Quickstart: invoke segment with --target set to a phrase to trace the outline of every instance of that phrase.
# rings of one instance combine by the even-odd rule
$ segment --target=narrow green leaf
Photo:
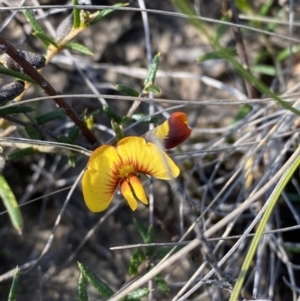
[[[233,117],[232,124],[234,124],[241,120],[242,120],[251,112],[252,108],[250,105],[246,104],[245,105],[241,105],[236,115]]]
[[[48,122],[51,121],[58,119],[64,118],[66,114],[65,113],[64,111],[60,110],[55,110],[41,115],[36,117],[36,122],[39,124],[43,124]]]
[[[267,0],[269,1],[264,1],[264,3],[262,3],[260,8],[259,13],[258,15],[261,16],[266,16],[272,7],[274,0]]]
[[[59,136],[58,137],[58,141],[62,143],[68,144],[72,144],[72,141],[69,139],[70,138],[65,135],[61,135]]]
[[[28,113],[33,111],[35,110],[31,107],[27,106],[17,106],[15,107],[3,108],[2,110],[0,107],[0,115],[1,117],[7,115],[11,114]]]
[[[115,11],[114,9],[103,9],[105,10],[98,11],[95,15],[94,19],[90,22],[90,25],[94,25],[95,24],[108,15]],[[124,7],[130,5],[127,3],[118,3],[114,5],[112,6],[114,7]]]
[[[149,225],[146,238],[146,242],[144,243],[153,243],[154,241],[154,231],[152,225]],[[146,255],[149,257],[153,255],[155,251],[155,248],[151,246],[148,246],[146,249]]]
[[[148,88],[147,87],[154,84],[156,76],[156,73],[158,69],[159,65],[160,57],[160,53],[159,53],[153,58],[152,62],[149,67],[148,72],[144,81],[144,88]]]
[[[75,155],[71,155],[69,156],[68,157],[68,164],[72,167],[74,168],[76,166],[77,160],[77,156]]]
[[[122,299],[124,301],[134,301],[139,300],[139,299],[149,295],[150,291],[148,288],[142,288],[135,290],[127,295],[127,296]]]
[[[13,160],[21,158],[25,156],[34,154],[36,152],[34,148],[30,147],[29,147],[22,149],[18,149],[14,151],[6,156],[6,160]]]
[[[73,11],[74,18],[73,19],[73,28],[75,28],[75,29],[80,27],[80,10],[76,8],[74,8]],[[72,4],[75,5],[79,5],[78,0],[72,0]]]
[[[155,281],[158,287],[163,293],[168,294],[170,293],[170,289],[163,276],[159,274],[154,277],[154,281]]]
[[[144,243],[148,243],[147,238],[148,240],[148,231],[138,220],[134,219],[133,220],[133,221],[137,230],[138,230],[139,234],[141,237]]]
[[[145,118],[143,121],[145,123],[158,123],[159,121],[159,120],[156,116],[152,117],[148,117],[146,118],[145,119],[146,115],[141,113],[137,113],[132,115],[132,119],[135,121],[139,121],[140,119]]]
[[[220,23],[219,23],[215,32],[215,34],[213,38],[215,41],[219,41],[220,39],[226,31],[228,27],[228,24]],[[231,21],[230,17],[229,17],[225,15],[223,15],[221,19],[221,21],[225,22],[229,22]]]
[[[4,176],[0,174],[0,196],[3,201],[5,207],[8,212],[12,224],[19,234],[22,234],[23,222],[23,220],[21,212],[14,194],[11,189]]]
[[[246,14],[251,15],[255,14],[254,13],[253,9],[248,0],[235,0],[235,4],[239,10],[240,10]]]
[[[123,132],[119,124],[112,119],[111,120],[111,124],[112,128],[115,133],[116,137],[116,141],[119,141],[125,137]]]
[[[78,300],[81,301],[88,301],[87,287],[87,283],[86,279],[81,272],[79,279],[78,286]]]
[[[46,45],[46,44],[48,45],[50,44],[56,46],[54,47],[58,47],[57,43],[49,36],[47,34],[40,32],[33,32],[32,34],[37,37]]]
[[[16,268],[13,279],[12,286],[11,286],[8,298],[8,301],[16,301],[17,299],[18,292],[19,286],[19,270],[17,266]]]
[[[128,271],[130,276],[135,275],[137,274],[138,270],[138,268],[142,262],[146,259],[146,256],[143,251],[139,248],[135,250],[130,258],[129,263],[129,269]]]
[[[74,126],[69,130],[68,135],[67,137],[71,140],[70,141],[74,142],[77,137],[78,137],[79,133],[80,132],[78,127],[76,126]]]
[[[119,91],[124,94],[130,96],[134,97],[138,97],[140,94],[139,92],[129,86],[122,84],[115,84],[114,87],[115,87],[117,91]]]
[[[37,128],[32,125],[28,125],[30,126],[26,126],[25,129],[26,132],[31,139],[37,140],[41,140],[41,134],[37,129]]]
[[[275,67],[273,66],[268,65],[264,65],[260,64],[262,65],[256,65],[251,67],[251,71],[254,72],[271,76],[275,76],[277,75],[277,71]]]
[[[40,24],[33,14],[28,10],[23,10],[22,12],[24,15],[26,19],[29,23],[30,24],[34,31],[46,34],[46,33],[43,28],[42,28]]]
[[[145,91],[149,92],[153,92],[154,94],[158,94],[160,93],[160,89],[157,85],[151,84],[152,85],[148,85],[145,89]]]
[[[277,54],[276,59],[281,62],[282,61],[283,61],[291,56],[296,53],[300,51],[300,46],[298,45],[293,45],[291,49],[289,48],[287,48],[281,51]]]
[[[173,247],[164,247],[160,249],[156,252],[155,256],[159,259],[163,259],[172,249],[173,251]],[[183,245],[181,246],[177,246],[173,252],[173,254],[180,250],[180,249],[184,247]]]
[[[94,55],[92,51],[87,47],[81,44],[77,43],[70,42],[72,43],[67,43],[64,47],[68,49],[69,49],[83,53],[87,55]]]
[[[108,106],[104,106],[103,109],[107,116],[111,119],[120,124],[122,123],[122,117],[121,117],[114,111]]]
[[[86,266],[82,263],[78,262],[78,264],[79,268],[83,275],[87,280],[90,284],[92,284],[95,288],[103,297],[107,298],[111,297],[114,293],[114,291],[104,282]]]
[[[221,52],[219,51],[214,51],[212,52],[207,53],[203,55],[202,55],[199,57],[197,59],[198,62],[203,62],[208,60],[217,59],[224,59]],[[227,48],[229,54],[236,57],[237,53],[236,49],[232,48]]]
[[[46,35],[46,33],[43,28],[42,28],[40,24],[33,14],[28,10],[23,10],[22,12],[24,15],[26,19],[33,29],[34,32],[37,32]],[[49,44],[49,42],[45,40],[41,39],[43,43],[45,48],[48,48]]]
[[[0,74],[3,74],[14,77],[21,80],[25,81],[35,84],[37,83],[28,76],[19,72],[8,69],[4,67],[0,67]]]
[[[140,120],[143,119],[142,123],[158,123],[159,121],[159,119],[158,118],[154,116],[155,117],[149,117],[145,114],[140,113],[132,115],[132,117],[124,116],[122,119],[122,123],[126,125]]]

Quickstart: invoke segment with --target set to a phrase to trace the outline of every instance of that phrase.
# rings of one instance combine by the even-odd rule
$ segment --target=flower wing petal
[[[174,148],[186,140],[191,134],[191,130],[188,126],[188,120],[186,114],[182,112],[174,112],[164,123],[158,126],[152,130],[147,132],[145,135],[146,140],[152,142],[156,142],[157,138],[164,143],[164,148],[169,149]]]
[[[118,173],[118,167],[121,163],[121,160],[117,152],[116,148],[112,146],[104,145],[96,149],[92,154],[88,162],[87,167],[82,179],[82,188],[85,202],[88,208],[93,212],[100,212],[106,209],[109,205],[112,199],[117,186],[119,182]]]
[[[127,137],[120,140],[116,147],[119,155],[122,159],[124,165],[130,165],[134,166],[135,172],[147,174],[160,179],[168,180],[176,177],[179,175],[180,171],[178,167],[168,155],[156,145],[150,142],[146,143],[145,139],[140,137],[135,137]]]
[[[167,121],[169,130],[167,135],[163,140],[166,149],[170,149],[175,147],[183,142],[189,137],[191,133],[191,129],[188,127],[187,122],[188,122],[186,114],[181,112],[174,112],[168,119]]]

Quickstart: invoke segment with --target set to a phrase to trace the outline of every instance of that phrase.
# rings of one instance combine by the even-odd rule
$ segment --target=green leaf
[[[136,290],[135,290],[127,295],[121,300],[126,301],[134,301],[139,300],[139,299],[149,295],[150,291],[148,288],[141,288]]]
[[[228,27],[228,25],[229,24],[219,23],[215,32],[214,38],[213,36],[214,41],[219,41],[220,39],[226,31]],[[225,15],[223,17],[222,15],[221,21],[226,22],[230,22],[231,20],[231,18]]]
[[[87,47],[81,44],[77,43],[76,43],[70,42],[72,43],[68,43],[63,47],[65,48],[80,52],[88,55],[94,55],[92,51]]]
[[[173,250],[174,247],[164,247],[162,248],[157,251],[155,256],[159,259],[163,259],[171,250]],[[184,247],[182,244],[181,246],[177,246],[173,252],[173,254],[180,250],[180,249]]]
[[[12,224],[19,234],[22,234],[23,222],[23,220],[21,212],[14,194],[11,189],[4,176],[0,174],[0,196],[3,201],[5,207],[8,212]]]
[[[138,271],[138,268],[142,262],[146,259],[146,256],[143,251],[139,248],[135,250],[130,258],[129,263],[129,276],[136,275]]]
[[[13,71],[4,67],[0,67],[0,74],[3,74],[14,77],[21,80],[25,81],[35,84],[37,83],[28,76],[19,72],[15,71]]]
[[[250,4],[248,0],[235,0],[235,3],[236,7],[244,13],[249,15],[253,15],[254,13],[254,12],[251,5]]]
[[[74,8],[73,11],[74,18],[73,21],[73,28],[75,28],[75,29],[80,27],[80,10],[76,8]],[[75,5],[79,5],[78,0],[72,0],[72,4]]]
[[[153,92],[155,94],[159,94],[160,92],[160,90],[158,86],[153,84],[150,84],[152,85],[147,85],[149,86],[145,87],[145,91],[149,92]]]
[[[40,33],[46,35],[46,33],[43,28],[42,28],[40,24],[33,14],[28,10],[23,10],[22,12],[24,15],[26,19],[31,26],[33,28],[34,32]],[[43,43],[46,49],[49,45],[49,42],[42,40]]]
[[[28,10],[23,10],[22,12],[24,15],[26,19],[32,27],[34,31],[46,34],[46,33],[43,28],[42,28],[40,24],[33,14]]]
[[[114,9],[103,9],[105,10],[98,11],[95,15],[94,19],[90,22],[90,25],[94,25],[95,24],[108,15],[115,11]],[[123,7],[128,6],[128,3],[118,3],[114,5],[112,6],[114,7]]]
[[[13,160],[21,158],[25,156],[34,154],[36,152],[34,148],[30,147],[26,147],[28,148],[18,149],[7,155],[6,160]]]
[[[144,243],[148,243],[148,229],[145,228],[138,220],[134,219],[133,218],[133,223],[134,221],[135,226],[139,233]]]
[[[287,48],[281,51],[277,54],[276,59],[281,62],[282,61],[283,61],[291,56],[296,53],[300,51],[300,45],[293,45],[291,49],[289,48]]]
[[[159,274],[154,277],[154,280],[158,286],[158,287],[163,293],[168,294],[170,293],[170,289],[164,278],[164,277]]]
[[[81,301],[88,301],[87,287],[87,283],[86,279],[81,272],[79,279],[78,286],[78,300]]]
[[[122,123],[125,124],[129,124],[140,120],[143,119],[142,123],[158,123],[159,119],[158,118],[154,116],[155,117],[149,117],[145,114],[140,113],[132,115],[132,117],[126,116],[125,115],[122,119]]]
[[[121,117],[114,111],[108,106],[104,106],[103,109],[106,114],[109,118],[113,120],[119,124],[121,124],[123,120],[122,121],[122,117]]]
[[[144,81],[144,88],[148,88],[147,87],[154,84],[156,76],[156,73],[158,69],[159,65],[160,57],[160,53],[159,53],[153,58],[152,62],[149,67],[148,72]]]
[[[146,238],[146,242],[144,243],[153,243],[154,241],[154,233],[152,225],[149,225]],[[146,255],[149,257],[153,255],[155,251],[155,248],[151,246],[148,246],[146,249]]]
[[[67,136],[62,134],[63,135],[58,136],[58,141],[62,143],[69,144],[73,144],[71,140]]]
[[[115,84],[114,87],[115,87],[117,91],[119,91],[124,94],[130,96],[134,97],[138,97],[140,94],[139,92],[129,86],[122,84]]]
[[[47,34],[40,32],[33,32],[32,34],[40,39],[44,44],[45,45],[47,44],[48,45],[50,44],[56,46],[54,47],[58,47],[57,43],[49,36]]]
[[[158,123],[159,119],[155,116],[154,117],[150,117],[144,118],[147,116],[146,114],[138,113],[132,115],[132,119],[135,121],[138,121],[143,118],[145,119],[142,121],[145,123]]]
[[[119,124],[112,119],[111,120],[111,124],[112,128],[115,133],[117,143],[119,141],[125,137],[123,132]]]
[[[86,266],[82,263],[78,262],[78,264],[79,268],[83,275],[87,280],[90,284],[92,284],[95,288],[102,296],[106,298],[110,298],[114,293],[114,291],[104,282]]]
[[[55,110],[41,115],[36,117],[36,122],[39,124],[43,124],[57,119],[64,118],[66,114],[64,111],[60,110]]]
[[[37,129],[35,126],[31,125],[27,126],[26,125],[25,130],[26,132],[31,139],[37,140],[41,140],[41,134]]]
[[[207,53],[203,55],[202,55],[199,57],[197,59],[198,62],[203,62],[208,60],[217,59],[224,59],[223,55],[222,57],[222,52],[218,51],[214,51],[212,52]],[[236,57],[237,53],[236,49],[232,48],[227,48],[229,54]]]
[[[264,65],[260,64],[262,65],[256,65],[251,67],[251,71],[254,72],[271,76],[275,76],[277,75],[277,71],[275,67],[270,65]]]
[[[246,104],[245,105],[241,105],[236,115],[233,117],[232,124],[234,124],[241,120],[242,120],[251,112],[252,108],[250,105]]]
[[[72,129],[71,127],[68,133],[68,136],[67,136],[70,140],[73,144],[75,140],[78,137],[79,133],[80,132],[78,127],[77,126],[73,126]]]
[[[0,107],[0,115],[1,117],[7,115],[11,114],[28,113],[33,111],[35,110],[31,107],[27,106],[17,106],[15,107],[3,108],[2,110]]]
[[[19,286],[19,270],[17,266],[16,268],[13,279],[12,286],[11,286],[8,298],[8,301],[16,301],[17,299],[18,292]]]
[[[75,155],[71,155],[69,156],[68,157],[68,162],[70,166],[74,168],[76,166],[77,160],[77,156]]]

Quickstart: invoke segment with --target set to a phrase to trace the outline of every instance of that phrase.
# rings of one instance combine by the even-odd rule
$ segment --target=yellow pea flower
[[[100,212],[106,209],[110,204],[116,189],[120,186],[120,190],[132,210],[136,210],[138,200],[145,204],[148,204],[148,200],[140,180],[137,173],[149,175],[159,179],[168,180],[175,178],[179,175],[180,171],[178,167],[167,154],[154,144],[150,142],[147,143],[144,138],[131,136],[121,139],[116,146],[106,145],[98,147],[92,154],[88,162],[87,167],[82,179],[82,186],[85,203],[92,212]]]
[[[188,126],[188,120],[186,114],[182,112],[173,112],[170,116],[165,122],[152,130],[147,132],[145,135],[146,141],[150,141],[155,143],[157,139],[161,140],[164,145],[165,149],[170,149],[175,147],[180,144],[188,138],[191,134],[191,130]]]

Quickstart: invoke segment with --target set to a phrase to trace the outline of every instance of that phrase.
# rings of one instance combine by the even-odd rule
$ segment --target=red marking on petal
[[[183,142],[189,137],[191,133],[191,129],[187,126],[187,117],[185,113],[179,112],[175,112],[169,117],[168,121],[169,125],[169,132],[167,138],[164,139],[164,144],[166,149],[170,149],[174,147],[175,147]]]

